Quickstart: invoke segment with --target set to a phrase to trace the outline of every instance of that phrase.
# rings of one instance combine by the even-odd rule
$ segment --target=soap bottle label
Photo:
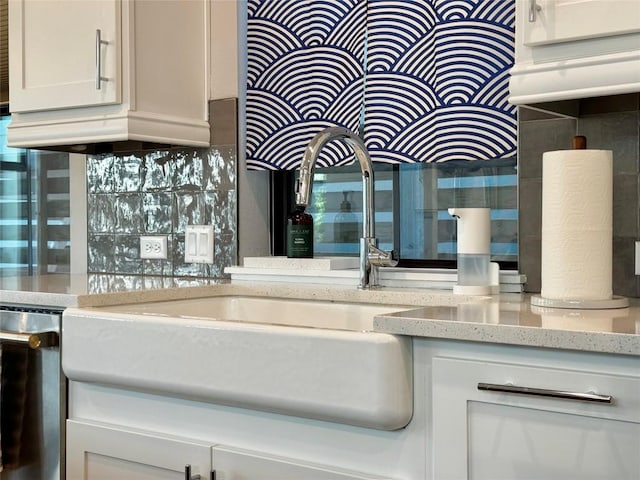
[[[313,255],[313,225],[293,225],[289,224],[287,228],[287,240],[288,238],[287,253],[288,257],[293,258],[311,258]]]

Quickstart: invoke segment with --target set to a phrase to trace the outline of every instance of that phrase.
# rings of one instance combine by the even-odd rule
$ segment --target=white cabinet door
[[[121,39],[120,24],[121,5],[119,0],[82,1],[72,0],[10,0],[10,72],[11,78],[10,103],[12,112],[22,112],[116,103],[120,101],[120,85]],[[99,83],[97,76],[104,77]],[[100,41],[96,34],[100,31]]]
[[[577,371],[445,358],[433,359],[433,478],[452,480],[503,480],[532,479],[559,480],[583,478],[597,480],[637,480],[640,476],[640,377],[595,374]],[[570,392],[592,392],[613,397],[612,403],[571,400],[532,395],[479,390],[479,383],[504,385]]]
[[[524,44],[529,46],[541,45],[630,33],[640,31],[640,2],[636,0],[527,0],[527,15],[522,17],[520,27],[524,29]]]
[[[361,473],[342,470],[325,466],[308,464],[290,459],[269,456],[254,452],[227,447],[218,446],[213,448],[213,456],[212,461],[216,480],[382,480],[382,477]]]
[[[201,475],[201,479],[208,479],[211,465],[211,449],[209,445],[188,440],[161,436],[146,432],[128,431],[117,427],[67,420],[67,480],[159,480],[164,479],[185,480],[185,465],[191,465],[192,475]]]

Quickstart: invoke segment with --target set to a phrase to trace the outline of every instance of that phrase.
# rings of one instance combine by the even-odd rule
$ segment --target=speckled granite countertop
[[[202,297],[207,295],[213,285],[219,284],[220,281],[192,278],[184,279],[167,277],[97,274],[52,274],[35,276],[0,277],[0,304],[12,304],[60,308],[73,307],[100,306]]]
[[[535,307],[530,305],[530,295],[522,295],[516,300],[511,296],[501,295],[491,299],[481,299],[449,306],[429,306],[378,317],[374,321],[374,330],[382,332],[420,337],[437,338],[573,350],[633,355],[640,356],[640,302],[632,298],[630,308],[591,310]]]
[[[640,299],[630,299],[630,308],[601,310],[554,309],[531,306],[529,296],[522,294],[502,294],[492,297],[454,296],[450,291],[407,288],[384,288],[364,291],[342,286],[306,284],[302,285],[279,283],[230,282],[205,279],[186,279],[97,274],[93,275],[48,275],[32,277],[0,277],[0,304],[17,304],[56,307],[96,307],[125,304],[177,300],[223,295],[248,295],[326,301],[388,304],[398,306],[398,313],[375,317],[374,331],[418,337],[436,338],[631,355],[640,356]]]

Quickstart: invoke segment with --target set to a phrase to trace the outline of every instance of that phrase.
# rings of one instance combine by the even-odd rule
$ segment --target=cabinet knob
[[[201,476],[199,474],[193,475],[191,473],[191,464],[186,464],[184,470],[184,479],[187,480],[201,480]]]
[[[537,16],[537,12],[541,11],[542,7],[541,6],[537,4],[536,0],[529,0],[529,10],[528,21],[532,23],[536,21]]]

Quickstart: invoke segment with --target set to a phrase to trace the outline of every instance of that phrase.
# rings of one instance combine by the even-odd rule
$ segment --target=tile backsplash
[[[611,150],[613,154],[613,206],[613,294],[631,297],[640,297],[640,278],[634,274],[634,244],[640,237],[640,93],[588,99],[542,106],[564,115],[550,115],[526,108],[520,108],[519,135],[519,270],[527,276],[526,292],[539,292],[541,287],[540,269],[541,259],[542,155],[544,151],[570,149],[573,135],[583,135],[587,137],[587,148]]]
[[[159,150],[87,156],[88,272],[93,273],[107,273],[188,277],[224,278],[224,267],[237,264],[237,143],[235,135],[237,120],[235,99],[211,101],[212,144],[211,148],[188,148],[182,147]],[[214,225],[214,264],[184,263],[186,225]],[[162,235],[167,237],[167,259],[140,259],[140,235]]]

